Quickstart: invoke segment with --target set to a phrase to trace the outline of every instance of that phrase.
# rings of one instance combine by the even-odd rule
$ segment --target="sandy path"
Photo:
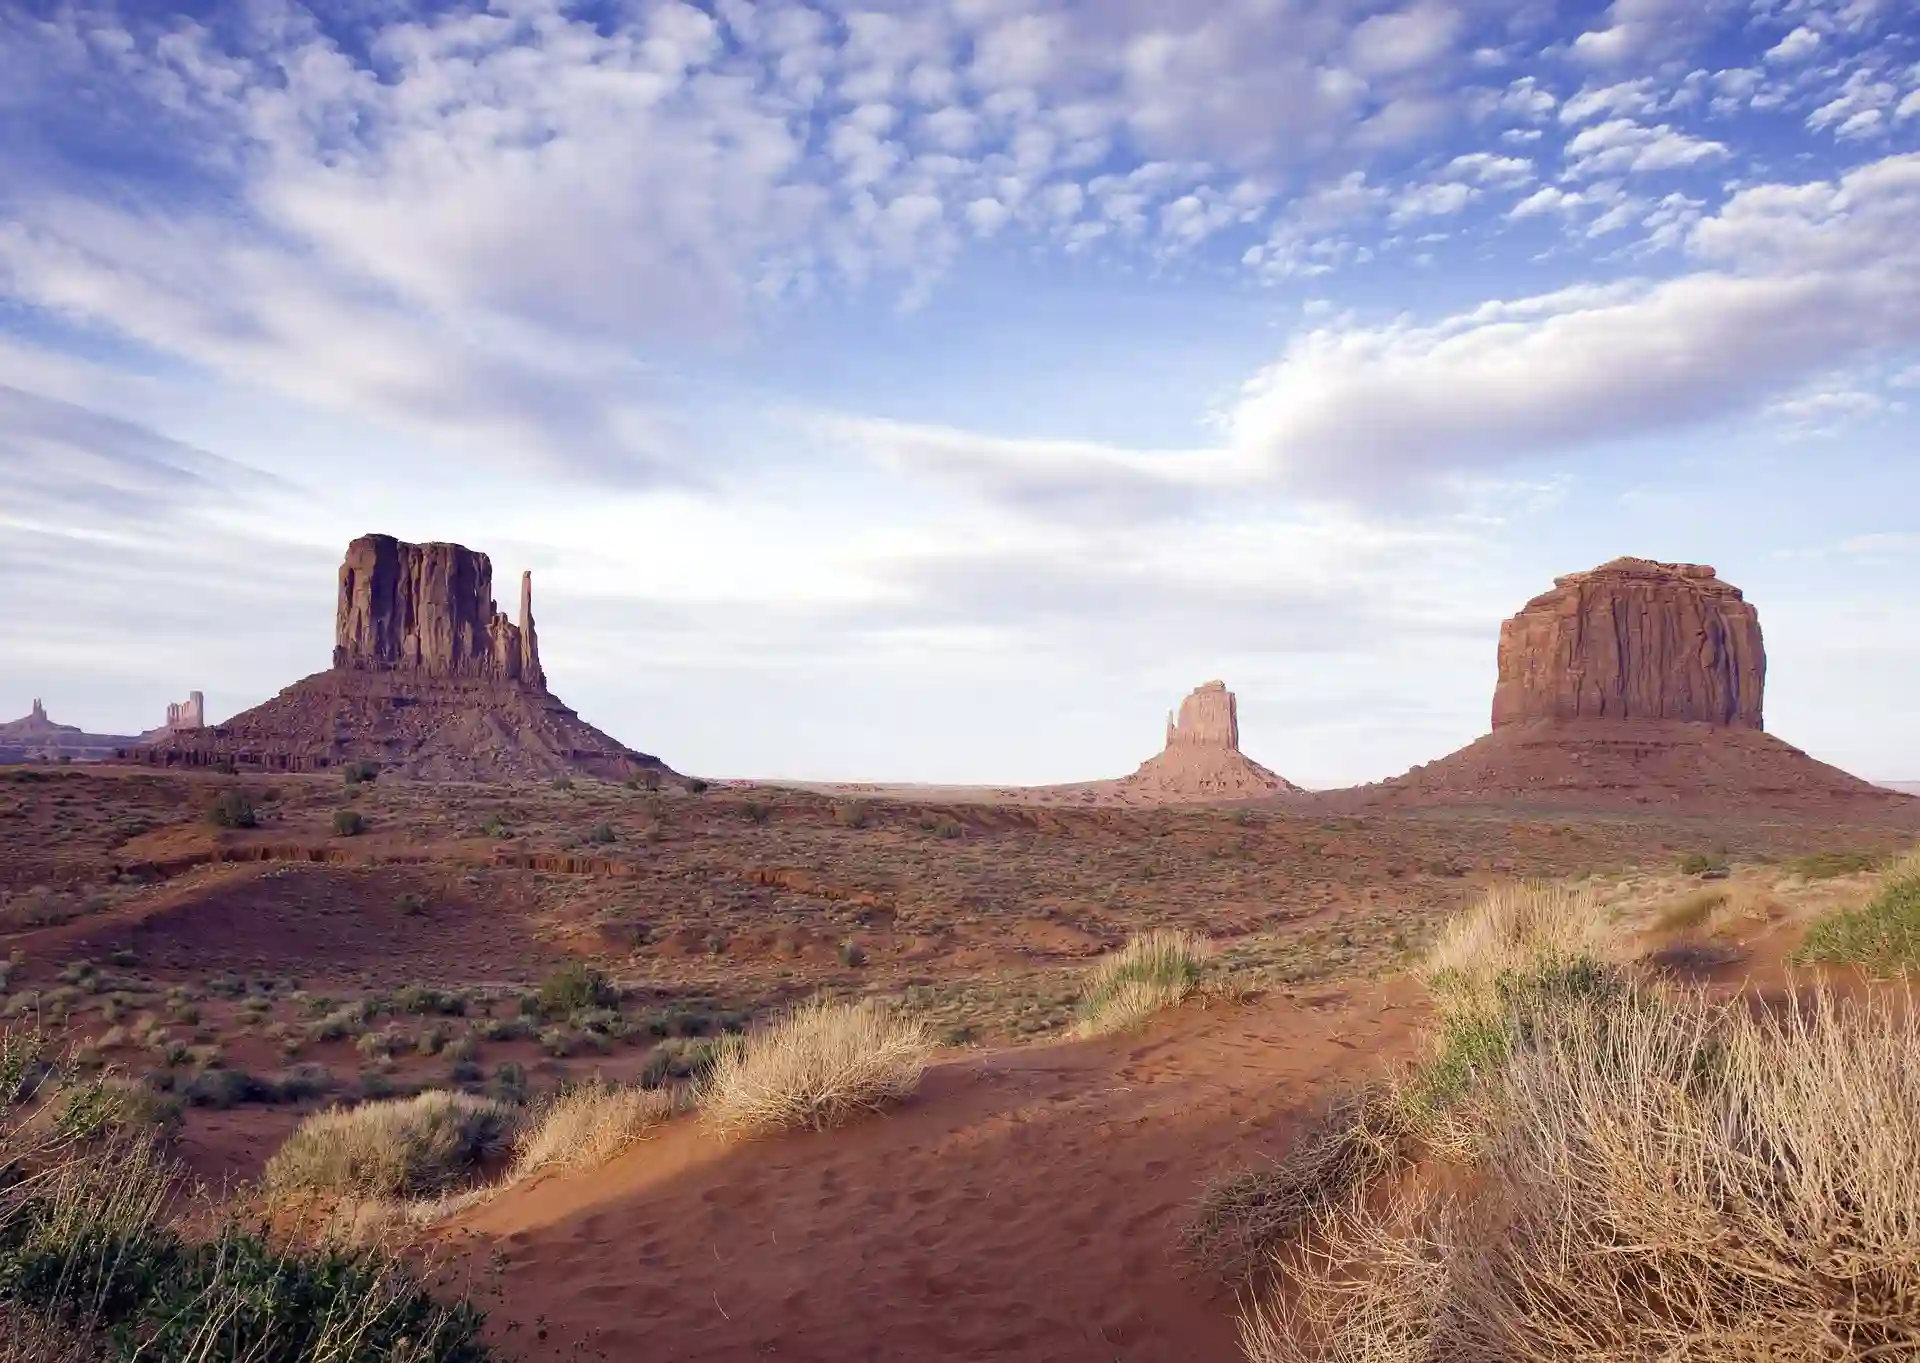
[[[1175,1261],[1174,1240],[1191,1198],[1209,1175],[1279,1151],[1315,1094],[1406,1048],[1416,1015],[1409,986],[1368,984],[1247,1007],[1194,1008],[1145,1036],[1006,1051],[937,1066],[916,1101],[893,1116],[825,1135],[803,1134],[726,1150],[691,1124],[671,1128],[602,1171],[539,1181],[507,1194],[468,1217],[465,1266],[511,1352],[524,1359],[824,1360],[1233,1360],[1232,1295]]]

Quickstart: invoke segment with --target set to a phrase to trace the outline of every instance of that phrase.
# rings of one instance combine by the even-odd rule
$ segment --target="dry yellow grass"
[[[1198,987],[1202,965],[1212,952],[1211,942],[1195,934],[1163,929],[1133,937],[1123,949],[1100,960],[1091,968],[1082,992],[1078,1033],[1087,1036],[1134,1030],[1145,1024],[1151,1017],[1184,1001]]]
[[[1592,887],[1551,882],[1495,885],[1474,909],[1453,919],[1438,937],[1420,971],[1424,979],[1438,990],[1480,996],[1490,994],[1499,978],[1581,959],[1602,959],[1611,953],[1611,930]]]
[[[1700,996],[1646,996],[1633,1008],[1578,1004],[1543,1021],[1474,1107],[1487,1132],[1471,1196],[1459,1203],[1415,1197],[1361,1199],[1323,1210],[1310,1251],[1289,1262],[1293,1293],[1250,1311],[1242,1332],[1253,1363],[1379,1363],[1384,1360],[1634,1363],[1658,1358],[1737,1363],[1909,1358],[1920,1355],[1920,1022],[1906,1003],[1851,1004],[1820,993],[1776,1015],[1708,1003]]]
[[[266,1165],[264,1179],[270,1192],[347,1194],[376,1198],[420,1198],[446,1193],[472,1177],[481,1165],[506,1151],[517,1119],[512,1107],[472,1095],[435,1090],[408,1098],[333,1109],[307,1117]]]
[[[515,1181],[549,1169],[580,1169],[604,1164],[679,1111],[680,1102],[670,1090],[648,1090],[635,1087],[589,1084],[568,1091],[546,1107],[520,1136],[511,1176]]]
[[[934,1043],[923,1024],[872,1000],[853,1004],[809,1003],[722,1051],[699,1097],[707,1121],[716,1131],[729,1138],[749,1137],[797,1128],[830,1129],[903,1100],[915,1091],[933,1051]]]

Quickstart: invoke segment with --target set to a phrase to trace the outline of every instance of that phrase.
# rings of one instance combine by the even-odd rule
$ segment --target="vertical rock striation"
[[[1720,580],[1711,567],[1621,557],[1594,570],[1556,578],[1554,589],[1533,599],[1501,628],[1493,728],[1532,721],[1622,720],[1687,721],[1731,728],[1762,730],[1766,658],[1757,612],[1738,589]]]
[[[340,570],[333,666],[345,670],[407,672],[430,678],[513,683],[544,692],[545,681],[531,627],[531,573],[522,576],[521,623],[517,625],[499,612],[492,593],[492,566],[489,556],[452,543],[410,544],[385,535],[369,535],[351,542]]]

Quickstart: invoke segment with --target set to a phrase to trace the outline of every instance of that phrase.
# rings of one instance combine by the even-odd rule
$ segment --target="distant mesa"
[[[120,747],[140,741],[134,737],[87,733],[75,726],[59,724],[50,719],[41,698],[34,698],[28,716],[0,724],[0,763],[39,761],[100,761],[113,759]]]
[[[1177,718],[1169,714],[1163,751],[1140,766],[1136,772],[1119,783],[1122,792],[1169,801],[1246,798],[1296,792],[1300,789],[1240,753],[1237,700],[1221,680],[1203,683],[1182,701]]]
[[[1842,803],[1911,806],[1911,800],[1820,762],[1763,730],[1766,654],[1756,609],[1708,566],[1623,558],[1562,578],[1502,626],[1491,734],[1449,756],[1359,793],[1367,803],[1403,804],[1542,803],[1640,806],[1731,805],[1800,808]]]
[[[518,620],[510,620],[496,609],[489,556],[452,543],[410,544],[385,535],[368,535],[350,543],[339,573],[333,667],[292,685],[268,702],[217,725],[183,726],[124,757],[152,764],[308,772],[360,761],[425,779],[483,780],[587,774],[615,780],[664,767],[659,759],[626,747],[587,723],[548,690],[533,616],[531,574],[522,574]]]

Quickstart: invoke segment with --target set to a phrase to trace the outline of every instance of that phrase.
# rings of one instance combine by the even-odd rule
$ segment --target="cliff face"
[[[1215,680],[1203,684],[1182,701],[1177,720],[1169,715],[1166,739],[1166,747],[1185,746],[1223,748],[1239,752],[1239,739],[1236,696],[1227,690],[1223,681]]]
[[[1757,612],[1737,588],[1721,581],[1711,567],[1622,558],[1593,570],[1557,578],[1554,589],[1535,598],[1501,628],[1493,728],[1540,720],[1663,720],[1700,722],[1727,728],[1762,730],[1766,660]]]
[[[523,575],[520,624],[513,623],[497,610],[492,591],[492,566],[488,556],[453,543],[410,544],[385,535],[371,535],[351,542],[340,570],[333,666],[338,670],[404,672],[431,679],[454,679],[509,683],[544,692],[546,684],[531,618],[531,574]]]

